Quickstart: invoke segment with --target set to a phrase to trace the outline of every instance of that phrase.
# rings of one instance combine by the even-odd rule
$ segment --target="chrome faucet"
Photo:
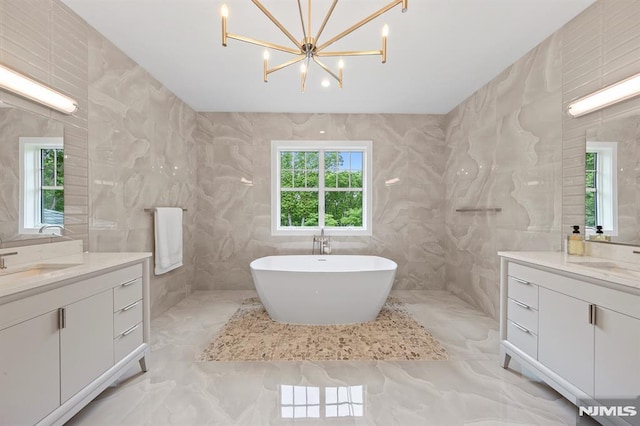
[[[315,247],[318,242],[319,250],[319,254],[323,255],[324,254],[330,254],[331,252],[330,237],[325,236],[324,228],[321,228],[320,236],[314,235],[313,240],[313,245],[312,254],[316,253],[315,252]]]
[[[6,256],[17,255],[18,253],[17,251],[15,252],[0,253],[0,269],[3,270],[7,269],[6,264],[5,266],[5,261],[4,257]]]
[[[61,232],[59,233],[61,234],[55,234],[54,232],[54,235],[62,235],[62,231],[66,230],[65,229],[62,225],[45,225],[41,227],[40,227],[38,232],[41,234],[47,229],[54,228],[59,228]]]

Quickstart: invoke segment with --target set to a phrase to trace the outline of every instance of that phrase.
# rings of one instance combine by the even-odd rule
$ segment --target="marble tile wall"
[[[443,227],[445,143],[442,128],[444,116],[410,115],[273,114],[244,113],[199,113],[196,137],[198,154],[198,195],[197,233],[195,237],[196,269],[196,289],[253,289],[249,266],[251,260],[264,256],[282,253],[309,254],[312,248],[311,237],[270,236],[270,140],[372,140],[374,173],[373,204],[373,237],[333,238],[333,253],[353,253],[381,255],[393,259],[399,266],[394,289],[439,289],[444,287]],[[385,180],[399,178],[399,184],[386,187]],[[253,182],[252,186],[243,185],[241,178]]]
[[[640,71],[640,28],[636,24],[640,18],[640,2],[629,0],[599,0],[448,114],[446,132],[448,160],[445,176],[447,237],[445,247],[447,289],[495,317],[498,313],[499,288],[497,250],[558,250],[562,248],[562,240],[570,225],[584,223],[584,160],[586,132],[611,120],[640,113],[640,99],[634,99],[573,120],[564,112],[569,102]],[[503,212],[495,214],[463,214],[454,212],[460,206],[485,207],[501,207]]]
[[[452,111],[447,118],[446,134],[448,157],[445,175],[446,199],[446,238],[445,242],[446,288],[465,300],[494,317],[499,314],[499,262],[496,252],[500,250],[559,250],[562,194],[562,124],[560,111],[562,103],[561,35],[556,33],[503,72],[496,78]],[[461,208],[501,208],[500,212],[485,211],[465,213],[456,211]]]
[[[177,206],[188,209],[183,219],[184,253],[184,266],[166,274],[151,277],[152,316],[157,316],[189,294],[195,269],[193,240],[196,232],[195,218],[196,208],[196,147],[193,135],[196,125],[196,114],[192,109],[163,86],[136,63],[96,31],[89,31],[89,141],[90,243],[91,251],[153,251],[154,243],[153,215],[143,209],[158,206]]]
[[[185,267],[159,277],[152,277],[152,315],[157,316],[188,294],[194,273],[193,246],[187,243],[193,239],[195,226],[196,192],[194,131],[196,124],[195,112],[58,0],[0,0],[0,62],[71,96],[79,102],[79,110],[70,117],[0,90],[0,100],[64,124],[65,150],[65,226],[72,238],[83,240],[85,251],[152,251],[152,215],[143,212],[143,208],[160,205],[181,205],[189,210],[185,216]],[[0,193],[0,205],[7,206],[13,203],[14,191]]]
[[[63,123],[65,140],[65,225],[73,234],[73,239],[82,239],[86,250],[88,246],[88,186],[87,179],[88,167],[87,144],[88,133],[87,38],[88,25],[58,0],[0,0],[0,63],[47,84],[75,99],[79,105],[78,111],[71,116],[60,113],[4,91],[0,90],[0,100],[50,119]],[[0,194],[3,201],[6,194]]]

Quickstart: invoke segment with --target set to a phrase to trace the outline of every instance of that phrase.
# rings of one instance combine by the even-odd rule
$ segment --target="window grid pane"
[[[41,186],[39,192],[40,203],[39,222],[44,225],[64,225],[64,174],[63,170],[64,158],[64,150],[52,148],[40,148],[40,182]]]
[[[325,227],[330,228],[355,228],[358,232],[366,229],[364,222],[364,171],[366,149],[351,149],[345,150],[320,148],[316,150],[277,150],[280,170],[280,179],[276,188],[280,193],[279,214],[280,218],[278,227],[291,228]],[[312,202],[310,194],[302,195],[306,192],[314,193]],[[312,213],[310,207],[317,208]]]
[[[316,387],[281,385],[280,399],[281,403],[281,418],[320,418],[320,402],[319,398],[320,392],[320,388]]]
[[[598,190],[597,186],[598,178],[598,154],[595,152],[586,152],[585,177],[585,184],[586,188],[585,201],[585,226],[588,228],[595,228],[598,223]]]

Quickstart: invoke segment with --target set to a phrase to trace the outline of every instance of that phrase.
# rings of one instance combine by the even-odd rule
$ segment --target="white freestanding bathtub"
[[[346,255],[286,255],[263,257],[250,263],[253,280],[262,303],[273,320],[286,323],[316,325],[361,323],[374,320],[385,302],[392,286],[397,267],[396,263],[386,258],[374,256]]]

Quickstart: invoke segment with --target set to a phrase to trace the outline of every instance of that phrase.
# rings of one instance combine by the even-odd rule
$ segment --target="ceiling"
[[[381,64],[379,56],[345,57],[344,87],[340,90],[334,82],[326,89],[319,83],[327,75],[316,65],[310,67],[306,92],[301,94],[299,65],[293,66],[271,74],[268,83],[263,83],[263,48],[229,39],[227,48],[221,47],[221,27],[220,8],[224,0],[61,0],[67,5],[197,111],[352,113],[401,113],[442,114],[448,112],[591,4],[595,0],[410,0],[408,12],[403,14],[398,6],[333,45],[331,50],[377,50],[381,48],[381,28],[386,23],[390,26],[387,64]],[[225,0],[229,8],[228,28],[229,32],[293,47],[292,43],[248,0]],[[392,1],[390,0],[344,0],[339,2],[320,40],[332,37]],[[293,0],[262,0],[263,5],[295,36],[303,38],[297,2]],[[312,26],[315,33],[331,3],[331,0],[313,0],[312,5]],[[292,55],[272,50],[270,66],[292,59]],[[338,58],[325,58],[324,63],[336,70]],[[305,12],[308,0],[301,0]]]

